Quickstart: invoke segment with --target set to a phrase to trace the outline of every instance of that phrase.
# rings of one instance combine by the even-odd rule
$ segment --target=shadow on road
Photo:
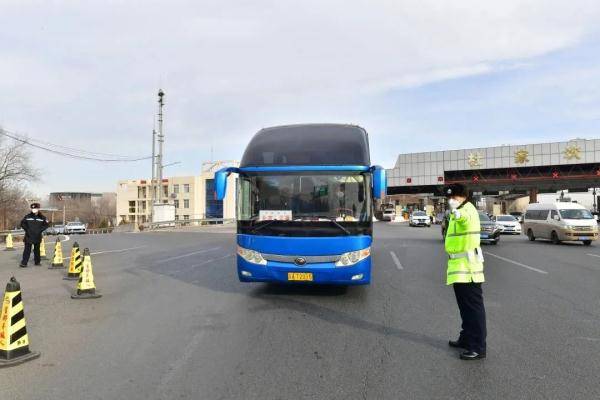
[[[399,339],[445,351],[447,353],[453,353],[449,348],[445,341],[421,333],[417,333],[368,321],[354,316],[312,303],[304,302],[289,298],[282,297],[274,298],[263,288],[260,288],[250,293],[248,297],[269,301],[260,305],[250,308],[250,312],[259,312],[280,309],[285,309],[307,314],[313,317],[330,323],[346,325],[350,327],[376,333],[388,337],[394,337]]]

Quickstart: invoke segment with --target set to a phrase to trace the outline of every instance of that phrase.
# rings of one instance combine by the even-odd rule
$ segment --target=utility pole
[[[156,151],[155,147],[156,137],[156,130],[157,129],[153,128],[152,137],[152,175],[150,188],[151,192],[149,197],[151,198],[151,207],[154,207],[155,199],[156,177]],[[152,214],[152,208],[151,208],[151,216]]]
[[[157,176],[158,184],[158,202],[162,205],[163,189],[162,191],[163,169],[163,145],[164,141],[163,120],[163,109],[164,101],[163,103],[164,92],[160,88],[158,94],[159,98],[158,103],[159,103],[158,124],[158,144],[159,144],[157,160],[157,170],[158,178]]]

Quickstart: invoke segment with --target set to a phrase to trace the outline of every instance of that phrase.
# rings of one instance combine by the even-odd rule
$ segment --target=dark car
[[[480,222],[480,239],[482,243],[490,243],[495,245],[499,242],[500,238],[500,229],[495,222],[491,220],[487,214],[483,212],[479,212]],[[441,225],[442,237],[445,238],[447,226],[448,224],[449,214],[447,211]]]

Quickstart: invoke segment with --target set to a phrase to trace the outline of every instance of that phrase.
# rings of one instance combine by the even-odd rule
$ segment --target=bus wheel
[[[590,246],[592,242],[591,240],[584,240],[583,243],[585,246]]]
[[[531,241],[535,241],[535,237],[532,230],[530,228],[527,232],[528,239]]]
[[[560,244],[561,241],[560,241],[556,232],[554,231],[552,231],[551,236],[551,240],[553,244]]]

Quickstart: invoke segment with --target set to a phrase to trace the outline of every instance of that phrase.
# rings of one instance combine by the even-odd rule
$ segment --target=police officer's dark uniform
[[[48,222],[45,216],[44,216],[39,212],[40,204],[38,203],[31,204],[32,211],[23,218],[20,225],[25,232],[23,257],[19,267],[26,267],[29,260],[32,248],[33,247],[35,265],[40,265],[41,260],[40,253],[40,246],[43,231],[48,227]]]
[[[469,191],[462,185],[455,184],[445,188],[445,193],[448,198],[448,204],[451,211],[446,229],[445,248],[448,255],[447,284],[453,286],[462,321],[462,328],[458,340],[448,342],[451,347],[465,349],[459,356],[464,360],[474,360],[486,357],[486,318],[481,285],[485,281],[484,274],[483,256],[480,246],[480,221],[478,212],[472,203],[468,201]]]

